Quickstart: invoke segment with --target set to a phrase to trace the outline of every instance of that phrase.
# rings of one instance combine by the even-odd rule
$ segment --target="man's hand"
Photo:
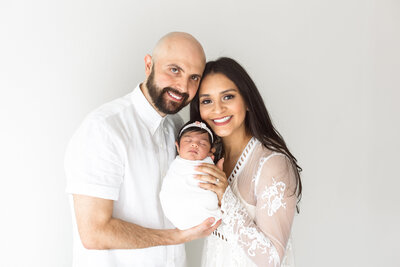
[[[214,230],[218,228],[222,221],[221,219],[214,224],[215,220],[215,219],[211,217],[207,219],[204,222],[197,226],[190,228],[186,230],[180,230],[180,235],[183,243],[184,242],[188,242],[199,238],[203,238],[206,237],[211,234]]]

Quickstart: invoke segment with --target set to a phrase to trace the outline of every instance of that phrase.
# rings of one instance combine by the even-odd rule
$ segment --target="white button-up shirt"
[[[175,157],[175,138],[177,130],[184,123],[178,115],[169,115],[165,117],[161,117],[146,99],[138,85],[132,93],[104,105],[88,115],[69,143],[66,154],[65,165],[67,180],[67,193],[85,195],[114,200],[113,217],[145,227],[159,229],[173,228],[169,221],[164,217],[159,198],[162,179],[165,175],[169,165]],[[76,220],[71,198],[74,242],[73,247],[73,266],[113,267],[120,266],[186,266],[184,245],[160,246],[141,249],[88,250],[83,247],[77,229]]]

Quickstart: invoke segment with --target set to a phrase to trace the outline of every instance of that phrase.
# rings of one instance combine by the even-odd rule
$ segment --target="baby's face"
[[[204,159],[208,156],[212,156],[211,149],[211,145],[209,140],[208,133],[192,132],[187,132],[182,135],[180,140],[180,144],[176,143],[177,150],[181,158],[189,160],[200,160]]]

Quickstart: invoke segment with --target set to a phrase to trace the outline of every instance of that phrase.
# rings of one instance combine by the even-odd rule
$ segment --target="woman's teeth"
[[[227,121],[233,116],[227,116],[225,117],[224,117],[220,119],[214,119],[213,121],[217,123],[222,123]]]

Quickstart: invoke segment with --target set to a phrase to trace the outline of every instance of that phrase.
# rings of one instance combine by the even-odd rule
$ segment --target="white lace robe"
[[[216,266],[274,266],[294,266],[292,248],[290,238],[292,224],[295,212],[297,199],[294,193],[295,187],[295,175],[291,163],[285,155],[267,150],[257,139],[252,138],[247,145],[228,179],[229,185],[221,202],[221,209],[223,213],[223,221],[220,227],[206,239],[203,251],[202,265],[207,267]]]

